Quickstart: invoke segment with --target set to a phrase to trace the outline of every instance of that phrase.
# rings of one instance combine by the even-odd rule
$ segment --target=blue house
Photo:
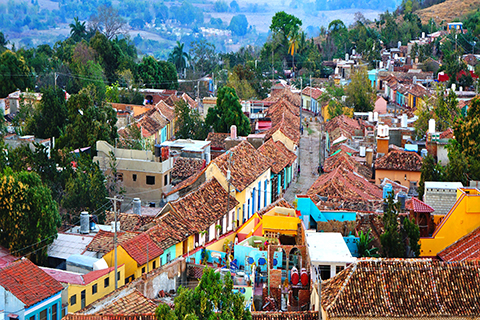
[[[61,293],[64,287],[56,280],[27,259],[24,258],[12,263],[0,270],[0,309],[2,310],[4,319],[29,320],[57,320],[61,319],[61,309],[62,305],[61,298]]]

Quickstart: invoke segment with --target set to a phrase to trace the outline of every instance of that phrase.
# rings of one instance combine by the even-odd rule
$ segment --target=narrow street
[[[315,121],[315,117],[308,113],[303,115],[303,122],[308,124],[308,128],[304,125],[304,130],[300,140],[300,176],[295,179],[292,182],[283,197],[289,202],[292,203],[295,199],[295,194],[306,194],[307,190],[311,187],[318,177],[320,137],[321,124],[320,123],[320,117],[317,117],[318,121]]]

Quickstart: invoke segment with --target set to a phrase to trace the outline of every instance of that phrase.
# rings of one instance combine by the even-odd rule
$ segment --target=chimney
[[[233,139],[237,139],[237,129],[236,125],[232,125],[230,128],[230,138]]]
[[[141,215],[141,202],[140,198],[134,198],[133,201],[133,213],[139,215]]]

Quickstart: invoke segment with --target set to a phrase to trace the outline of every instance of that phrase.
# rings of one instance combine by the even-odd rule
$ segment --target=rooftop
[[[120,230],[125,231],[133,232],[138,231],[144,231],[143,228],[154,220],[154,216],[148,215],[143,215],[143,208],[141,208],[142,214],[140,215],[132,213],[121,213],[117,214],[117,220],[120,224]],[[107,224],[113,223],[115,219],[113,211],[107,211],[105,220]],[[156,208],[157,213],[161,208]]]
[[[205,167],[206,163],[205,159],[192,158],[178,157],[174,159],[172,171],[172,179],[178,178],[183,180],[191,176],[200,171]]]
[[[362,318],[366,317],[403,318],[415,318],[462,317],[476,317],[480,312],[480,306],[478,299],[480,292],[480,284],[478,277],[480,266],[478,261],[460,262],[441,262],[424,259],[361,259],[349,266],[335,277],[323,282],[322,287],[322,306],[329,318]]]
[[[149,235],[145,233],[141,233],[135,237],[121,244],[122,248],[136,261],[139,266],[143,265],[147,263],[149,259],[154,259],[162,254],[165,251],[161,248],[151,239]]]
[[[137,290],[133,290],[131,293],[114,301],[103,309],[96,313],[99,315],[134,315],[147,314],[154,313],[156,308],[157,308],[157,304],[153,302]]]
[[[207,137],[206,140],[211,142],[211,149],[214,150],[225,150],[226,146],[225,145],[225,139],[231,135],[228,133],[220,133],[210,132]]]
[[[413,171],[421,171],[422,164],[423,160],[420,155],[414,152],[393,150],[386,155],[376,160],[375,167],[376,170],[380,169],[385,170]]]
[[[436,189],[454,189],[463,188],[463,184],[460,182],[449,182],[429,181],[425,181],[425,189],[433,188]]]
[[[309,252],[311,262],[316,263],[325,263],[329,262],[334,263],[351,263],[355,261],[355,259],[352,255],[345,242],[341,233],[331,232],[305,232],[306,238],[305,239]]]
[[[63,270],[58,269],[46,268],[42,267],[41,269],[58,281],[58,282],[71,284],[84,285],[88,284],[101,277],[106,275],[116,269],[113,267],[100,270],[95,270],[90,272],[86,274],[82,274]]]
[[[286,167],[290,165],[290,160],[287,154],[282,151],[273,140],[274,139],[270,139],[264,143],[258,148],[258,152],[259,152],[266,157],[269,158],[272,164],[272,172],[276,174],[280,172]]]
[[[480,261],[480,228],[475,229],[475,230],[458,240],[454,243],[437,254],[444,261],[450,262],[455,261],[466,261],[471,260]]]
[[[417,198],[416,197],[412,197],[412,198],[406,201],[405,204],[405,209],[409,210],[413,210],[414,212],[425,213],[432,213],[434,210],[431,206],[423,202]]]
[[[74,254],[82,254],[93,239],[93,236],[86,235],[74,234],[58,233],[56,238],[52,244],[48,247],[47,252],[48,256],[56,258],[65,259]]]
[[[178,140],[170,141],[166,141],[161,144],[161,146],[168,146],[171,148],[177,148],[187,152],[202,152],[212,143],[209,141],[202,140],[180,139],[176,139]]]
[[[114,242],[113,244],[114,236],[114,232],[111,232],[100,230],[87,247],[86,250],[89,251],[104,253],[108,253],[114,249]],[[135,237],[139,233],[133,232],[117,232],[118,245],[120,245],[124,242],[129,240]]]
[[[0,270],[0,285],[11,293],[25,304],[26,308],[30,307],[39,302],[59,293],[63,290],[63,286],[52,277],[31,262],[31,261],[25,258],[14,262]]]

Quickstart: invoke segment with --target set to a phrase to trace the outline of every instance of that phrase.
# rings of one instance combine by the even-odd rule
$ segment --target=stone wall
[[[424,199],[425,203],[431,206],[435,210],[433,214],[446,215],[454,205],[456,201],[456,195],[457,189],[429,188],[425,189]]]

